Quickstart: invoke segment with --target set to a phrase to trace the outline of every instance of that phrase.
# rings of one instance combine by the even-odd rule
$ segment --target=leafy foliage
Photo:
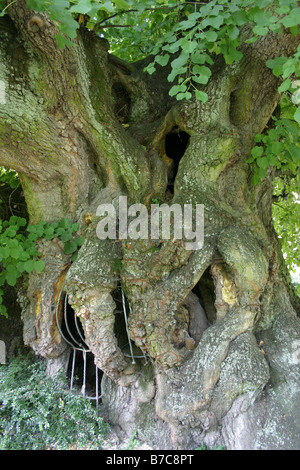
[[[1,184],[7,184],[12,189],[14,189],[19,186],[20,182],[17,174],[15,171],[4,167],[0,167],[0,180]]]
[[[2,271],[0,274],[0,286],[3,286],[5,282],[11,286],[15,286],[18,279],[24,274],[34,271],[39,272],[43,271],[45,266],[40,253],[37,249],[37,244],[40,239],[52,240],[57,237],[64,243],[64,250],[66,254],[72,255],[72,261],[76,260],[78,248],[82,245],[84,238],[74,236],[78,230],[78,223],[72,224],[70,220],[65,218],[59,222],[47,223],[43,221],[38,224],[32,225],[27,225],[27,220],[24,218],[13,216],[8,220],[4,221],[0,219],[0,262],[2,266]],[[0,287],[0,314],[7,316],[6,307],[2,304],[3,296],[3,291]]]
[[[26,206],[18,174],[14,171],[0,166],[0,219],[8,219],[13,212],[21,216],[27,216]]]
[[[44,363],[40,361],[36,362],[29,361],[29,357],[21,356],[12,360],[9,365],[0,365],[0,450],[23,450],[68,449],[74,445],[78,448],[101,449],[102,440],[104,435],[108,431],[108,427],[98,415],[97,411],[92,405],[90,401],[72,394],[68,389],[65,377],[59,376],[54,380],[46,376]]]
[[[34,0],[27,0],[28,7],[33,10],[47,12],[59,29],[57,39],[60,46],[71,45],[76,37],[79,26],[83,24],[89,29],[108,38],[113,52],[118,55],[124,55],[127,60],[133,60],[153,54],[154,59],[147,67],[149,74],[153,73],[158,65],[165,66],[170,62],[171,70],[168,80],[173,83],[176,78],[177,82],[171,89],[171,94],[179,100],[191,98],[193,92],[197,99],[205,102],[207,98],[206,92],[199,89],[198,85],[206,85],[211,75],[210,67],[213,62],[212,57],[221,54],[229,65],[240,60],[243,55],[239,48],[242,42],[241,31],[245,25],[251,25],[253,35],[245,42],[255,42],[259,36],[264,36],[270,32],[281,33],[282,27],[287,28],[296,35],[299,30],[299,9],[293,0],[213,0],[204,2],[176,0],[158,0],[154,3],[150,0]],[[268,62],[268,66],[284,78],[280,91],[284,91],[289,87],[291,74],[299,75],[299,59],[300,49],[293,58],[280,57]],[[296,115],[296,119],[299,123],[300,116]],[[2,13],[7,12],[7,6]]]
[[[283,172],[288,171],[296,174],[300,166],[299,126],[294,120],[285,118],[279,119],[274,117],[272,118],[275,123],[275,127],[270,129],[264,134],[258,134],[255,138],[256,145],[252,148],[251,157],[247,160],[249,164],[255,162],[253,166],[254,174],[254,182],[257,183],[267,175],[267,171],[269,167],[272,167]]]
[[[300,176],[299,174],[291,180],[286,177],[280,177],[275,179],[274,184],[274,195],[277,201],[273,203],[273,217],[274,225],[280,239],[282,248],[288,268],[292,272],[295,268],[295,266],[300,266],[299,243],[300,245],[300,229],[299,225],[300,215]]]

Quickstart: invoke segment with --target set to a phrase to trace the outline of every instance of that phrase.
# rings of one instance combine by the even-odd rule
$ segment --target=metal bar
[[[75,311],[74,312],[74,318],[76,329],[79,335],[83,342],[84,343],[85,343],[85,339],[82,334],[80,330],[80,328],[78,322],[79,321]],[[83,349],[86,349],[84,345],[82,345]]]
[[[59,307],[63,290],[63,287],[59,295],[56,308],[56,323],[59,331],[62,337],[66,342],[68,344],[73,348],[74,348],[73,342],[72,344],[64,335],[62,331],[61,327],[59,323],[58,316]]]
[[[130,351],[132,360],[132,364],[136,364],[133,353],[131,341],[128,328],[127,314],[126,311],[125,298],[124,293],[122,288],[122,297],[123,307],[125,322],[126,330],[129,343]]]
[[[83,354],[83,363],[84,361],[83,370],[83,377],[82,394],[85,399],[86,383],[86,352],[84,349]]]
[[[98,408],[99,404],[99,390],[98,386],[99,388],[98,375],[98,368],[99,367],[95,366],[96,370],[96,408]]]
[[[70,330],[67,318],[67,299],[68,297],[66,293],[65,297],[64,306],[64,318],[66,327],[69,334],[71,338],[77,346],[82,347],[82,345],[75,339]]]
[[[145,360],[145,365],[147,365],[148,361],[146,356],[143,350],[142,353]],[[131,305],[129,302],[129,306],[130,314],[132,315],[133,312],[132,311]],[[135,357],[137,357],[136,355]]]
[[[60,325],[58,317],[59,308],[63,292],[63,288],[62,288],[59,295],[58,300],[56,307],[56,321],[57,327],[63,339],[72,347],[73,351],[71,371],[70,386],[70,390],[73,391],[74,383],[74,377],[76,361],[76,352],[81,351],[83,355],[83,378],[81,391],[83,397],[87,399],[96,400],[96,406],[98,409],[99,401],[103,395],[99,394],[99,370],[96,365],[96,375],[95,380],[96,390],[95,397],[90,396],[86,395],[86,379],[87,357],[87,353],[92,351],[88,350],[85,345],[82,345],[75,339],[70,330],[67,317],[67,301],[68,297],[65,293],[64,306],[64,312],[63,319],[64,319],[67,331],[74,343],[73,343],[67,338],[65,336]],[[85,343],[85,339],[80,330],[77,317],[74,311],[74,319],[77,332],[84,343]]]
[[[74,374],[74,373],[76,357],[76,350],[77,349],[73,348],[73,354],[72,363],[71,376],[70,389],[72,392],[73,388]]]

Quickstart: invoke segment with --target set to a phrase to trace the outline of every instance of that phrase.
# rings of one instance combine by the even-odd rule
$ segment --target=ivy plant
[[[102,450],[103,440],[109,433],[109,427],[99,415],[97,410],[90,401],[73,393],[69,390],[66,378],[62,374],[58,374],[54,380],[47,376],[44,362],[32,357],[32,354],[19,354],[17,358],[12,358],[8,365],[0,365],[0,450],[98,450]]]
[[[3,290],[1,287],[6,283],[11,286],[15,286],[18,279],[23,275],[33,272],[31,271],[42,272],[45,266],[44,262],[41,258],[41,254],[37,249],[37,244],[40,239],[52,240],[57,237],[64,243],[64,252],[71,256],[71,261],[76,260],[78,250],[85,238],[75,235],[79,228],[78,223],[72,223],[68,218],[63,218],[58,222],[48,223],[43,221],[35,225],[27,224],[27,220],[24,218],[13,216],[8,220],[4,221],[0,219],[0,261],[2,268],[0,276],[0,314],[7,316],[7,312],[6,308],[3,304]]]

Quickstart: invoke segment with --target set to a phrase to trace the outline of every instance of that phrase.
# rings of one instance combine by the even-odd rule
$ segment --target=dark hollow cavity
[[[168,188],[173,195],[174,191],[174,185],[175,179],[177,174],[180,161],[184,154],[186,150],[189,143],[190,136],[184,131],[179,130],[176,126],[171,132],[166,135],[165,142],[165,153],[169,158],[173,160],[172,167],[170,171],[168,183]]]

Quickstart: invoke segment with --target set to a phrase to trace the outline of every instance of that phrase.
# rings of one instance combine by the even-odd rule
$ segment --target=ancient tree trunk
[[[78,222],[85,241],[73,265],[57,240],[39,243],[47,267],[43,273],[29,276],[23,311],[25,342],[52,364],[64,362],[69,350],[56,327],[55,312],[60,292],[65,292],[82,325],[86,341],[94,355],[96,365],[103,371],[102,387],[103,405],[110,420],[131,434],[137,428],[140,437],[160,448],[192,448],[203,442],[209,445],[222,444],[229,448],[298,448],[300,415],[297,406],[300,367],[293,346],[300,334],[300,325],[277,239],[272,224],[271,210],[273,174],[269,174],[261,185],[254,187],[247,160],[256,133],[263,131],[278,103],[278,81],[264,65],[269,57],[292,54],[300,39],[284,32],[279,43],[271,34],[244,48],[244,59],[238,64],[226,66],[220,58],[212,68],[212,78],[206,89],[209,99],[205,104],[194,100],[176,103],[168,95],[168,84],[163,68],[151,77],[143,74],[144,62],[130,65],[109,55],[107,42],[80,30],[76,47],[60,50],[54,40],[55,28],[45,15],[40,15],[42,27],[29,28],[32,15],[21,1],[9,8],[9,16],[0,20],[0,79],[5,82],[7,102],[0,107],[0,162],[20,172],[31,222],[59,220],[63,216]],[[149,207],[152,201],[173,204],[205,204],[205,241],[202,249],[189,251],[182,240],[98,240],[96,229],[99,218],[95,214],[100,203],[113,203],[118,211],[118,196],[127,196],[129,204],[142,203]],[[126,297],[131,341],[148,360],[138,359],[134,365],[124,352],[126,336],[118,308],[121,297],[120,287]]]

